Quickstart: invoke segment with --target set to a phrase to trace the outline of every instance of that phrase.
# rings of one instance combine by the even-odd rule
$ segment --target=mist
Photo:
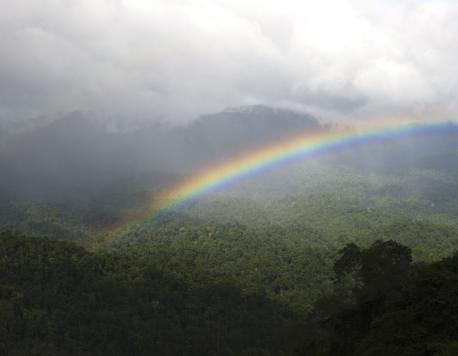
[[[149,196],[145,190],[135,193],[138,186],[158,191],[169,188],[175,184],[206,169],[248,152],[301,134],[333,130],[337,128],[313,115],[291,110],[258,105],[229,108],[221,112],[205,115],[182,126],[159,124],[130,132],[111,131],[97,125],[92,118],[82,113],[68,114],[46,125],[15,135],[4,141],[0,162],[0,195],[4,201],[42,201],[75,205],[84,205],[101,195],[118,194],[121,189],[125,194]],[[397,175],[409,174],[416,169],[444,172],[458,179],[458,159],[456,155],[458,145],[456,124],[450,123],[450,130],[435,134],[393,139],[383,144],[365,144],[305,159],[296,164],[306,166],[311,162],[321,167],[346,168],[365,175]],[[304,179],[310,179],[306,168],[299,171],[293,165],[280,168],[277,177],[267,174],[263,182],[276,181],[278,190],[288,193],[287,184],[281,189],[282,182],[293,181],[293,189],[299,189],[297,183],[304,184]],[[256,177],[251,181],[262,182],[263,177]],[[259,191],[253,186],[254,196]],[[338,177],[338,173],[332,171],[331,175]]]
[[[357,1],[327,1],[320,2],[287,0],[280,5],[273,1],[145,1],[141,0],[65,1],[44,0],[37,2],[6,0],[0,19],[0,195],[4,202],[41,202],[118,210],[119,216],[158,193],[204,169],[244,153],[301,133],[331,130],[335,127],[359,128],[381,123],[455,121],[458,88],[457,49],[456,45],[458,5],[452,1]],[[447,135],[396,141],[383,146],[363,146],[317,158],[303,164],[316,164],[331,176],[338,177],[340,167],[365,175],[385,176],[432,170],[456,178],[456,130]],[[257,179],[279,183],[289,181],[294,189],[311,177],[305,170],[284,167],[283,172]],[[289,194],[286,182],[278,192]]]

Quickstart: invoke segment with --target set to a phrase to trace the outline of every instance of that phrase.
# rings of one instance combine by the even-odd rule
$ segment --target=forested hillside
[[[0,356],[458,356],[458,0],[322,0],[318,1],[212,0],[0,0],[0,309]]]
[[[274,355],[437,355],[450,356],[457,352],[458,318],[456,303],[458,295],[458,255],[430,264],[413,264],[409,248],[391,241],[377,241],[366,250],[349,243],[336,257],[331,278],[332,291],[318,301],[307,317],[269,299],[264,292],[242,289],[231,282],[206,278],[206,271],[188,265],[188,273],[194,275],[194,280],[178,270],[174,274],[160,266],[155,259],[146,259],[130,252],[93,254],[69,243],[3,233],[0,238],[0,355]]]
[[[265,143],[286,137],[297,130],[324,130],[331,129],[307,115],[263,107],[247,107],[206,116],[185,127],[157,127],[136,132],[106,132],[77,115],[27,133],[7,143],[0,159],[1,172],[0,231],[7,231],[0,238],[0,355],[299,355],[386,356],[455,355],[457,346],[457,323],[458,175],[458,143],[455,127],[437,134],[388,140],[388,144],[358,145],[316,156],[237,181],[185,205],[173,207],[159,215],[151,213],[135,219],[136,212],[154,203],[160,192],[194,175],[200,168]],[[76,132],[85,137],[84,144],[68,138]]]

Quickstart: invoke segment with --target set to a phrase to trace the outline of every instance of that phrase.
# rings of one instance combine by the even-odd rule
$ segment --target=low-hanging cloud
[[[362,1],[247,0],[3,0],[0,15],[0,120],[19,120],[77,110],[94,112],[102,117],[115,118],[137,124],[158,120],[181,121],[229,106],[257,103],[292,107],[337,117],[374,117],[388,115],[421,115],[433,113],[452,115],[456,112],[458,85],[458,2],[451,0]]]

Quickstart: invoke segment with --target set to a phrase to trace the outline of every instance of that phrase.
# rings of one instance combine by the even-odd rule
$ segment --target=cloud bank
[[[14,121],[76,110],[93,112],[102,117],[119,120],[134,124],[157,121],[183,122],[202,114],[244,104],[264,104],[284,106],[306,110],[333,118],[366,118],[403,115],[415,116],[440,115],[453,116],[457,112],[458,80],[458,3],[453,0],[372,0],[309,1],[305,0],[140,0],[3,0],[0,15],[0,121]]]

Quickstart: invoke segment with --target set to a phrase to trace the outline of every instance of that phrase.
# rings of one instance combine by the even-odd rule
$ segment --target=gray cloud
[[[333,117],[363,118],[390,115],[452,115],[456,113],[458,82],[458,2],[445,0],[365,1],[361,0],[331,1],[285,0],[281,2],[269,0],[73,0],[4,0],[0,17],[0,120],[19,120],[75,110],[90,111],[106,118],[120,118],[136,124],[158,120],[182,121],[229,106],[257,103],[294,107]]]

